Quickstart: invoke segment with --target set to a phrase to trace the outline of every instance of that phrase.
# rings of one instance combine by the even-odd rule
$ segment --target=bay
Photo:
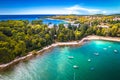
[[[0,75],[0,80],[120,80],[120,42],[114,42],[98,40],[93,40],[89,42],[88,42],[82,46],[76,47],[57,47],[55,48],[51,51],[43,54],[32,59],[27,62],[20,63],[13,68],[12,70],[5,72],[1,72]],[[78,68],[74,68],[74,66],[78,66]],[[71,56],[72,56],[72,58],[68,58]],[[117,52],[113,51],[116,50],[117,50]],[[96,54],[97,52],[97,56]]]
[[[51,17],[56,15],[0,15],[0,19],[1,21],[4,20],[27,20],[31,22],[33,20],[43,20],[44,25],[45,24],[50,24],[48,23],[54,24],[58,25],[57,24],[67,23],[67,22],[63,20],[50,19],[47,17]]]

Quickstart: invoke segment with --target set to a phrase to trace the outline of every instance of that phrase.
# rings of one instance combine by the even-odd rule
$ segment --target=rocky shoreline
[[[41,54],[57,46],[78,46],[83,45],[86,41],[93,40],[101,40],[114,41],[120,42],[120,38],[112,37],[105,37],[93,35],[89,35],[91,36],[88,36],[84,38],[79,41],[65,42],[60,42],[54,43],[38,51],[34,53],[33,52],[29,52],[28,55],[18,58],[8,63],[0,65],[0,71],[3,71],[10,68],[11,67],[20,62],[28,60],[32,58],[36,55]]]

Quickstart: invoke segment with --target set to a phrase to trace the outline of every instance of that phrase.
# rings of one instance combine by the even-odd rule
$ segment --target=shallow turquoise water
[[[55,24],[57,25],[58,24],[66,24],[68,23],[63,20],[51,19],[43,19],[43,23],[46,24],[50,24],[48,23]]]
[[[95,40],[97,41],[91,41],[82,46],[78,47],[58,47],[54,48],[51,52],[46,53],[31,60],[30,61],[18,64],[14,69],[8,72],[1,73],[0,76],[0,80],[120,80],[120,43],[116,42],[102,41]],[[74,70],[73,65],[76,65],[80,67]],[[73,59],[69,59],[68,56],[72,56],[74,57]],[[93,53],[99,53],[99,55],[97,56]],[[116,53],[113,51],[115,50],[119,51]],[[88,59],[92,60],[89,63]]]

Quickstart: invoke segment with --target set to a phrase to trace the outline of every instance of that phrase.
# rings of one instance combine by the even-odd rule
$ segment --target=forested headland
[[[39,50],[43,48],[44,47],[56,42],[65,42],[70,41],[79,40],[86,36],[91,35],[109,36],[114,37],[120,37],[120,21],[116,20],[116,21],[111,18],[113,17],[109,17],[99,18],[99,17],[94,20],[86,20],[89,18],[83,17],[84,16],[77,18],[79,17],[73,16],[63,16],[65,17],[61,17],[61,19],[64,19],[65,21],[65,18],[70,19],[73,21],[75,20],[75,23],[80,23],[80,25],[78,27],[74,26],[69,23],[67,28],[63,25],[65,24],[54,25],[53,28],[49,28],[48,25],[44,24],[43,24],[42,20],[35,20],[31,22],[30,22],[26,20],[14,20],[0,21],[0,64],[8,63],[16,58],[27,55],[28,52],[35,50]],[[108,24],[109,26],[108,28],[100,27],[96,26],[99,25],[101,23]],[[60,18],[59,16],[59,20]]]

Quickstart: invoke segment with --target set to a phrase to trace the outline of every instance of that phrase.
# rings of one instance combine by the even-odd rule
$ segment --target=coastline
[[[48,18],[45,19],[54,20],[59,20],[63,21],[67,23],[71,23],[71,22],[66,20],[60,19]]]
[[[78,41],[66,42],[57,42],[50,45],[46,47],[45,47],[42,49],[38,51],[34,54],[33,52],[29,52],[28,55],[15,59],[14,60],[10,62],[5,64],[1,64],[0,67],[0,71],[6,70],[7,69],[11,67],[20,62],[28,60],[32,58],[36,55],[42,54],[43,53],[51,49],[52,48],[59,46],[75,46],[79,45],[77,46],[83,45],[85,41],[96,40],[102,40],[111,41],[115,41],[120,42],[120,38],[116,37],[107,37],[92,35],[85,37]]]

